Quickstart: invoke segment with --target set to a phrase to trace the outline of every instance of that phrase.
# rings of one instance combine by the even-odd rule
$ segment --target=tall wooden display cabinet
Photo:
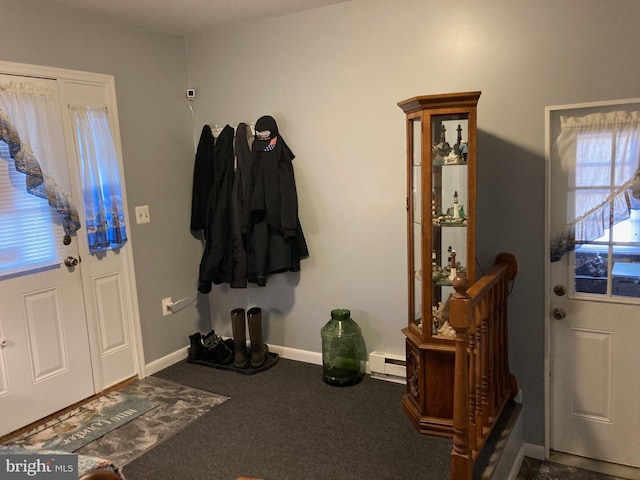
[[[406,115],[407,163],[408,261],[408,325],[402,330],[406,337],[407,392],[402,401],[403,411],[421,433],[450,437],[453,432],[454,333],[448,322],[448,298],[453,293],[452,280],[457,275],[465,275],[473,284],[475,277],[476,154],[477,108],[480,92],[457,93],[414,97],[398,103]]]

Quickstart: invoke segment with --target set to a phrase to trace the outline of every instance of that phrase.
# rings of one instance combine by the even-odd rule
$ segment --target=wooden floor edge
[[[59,416],[71,411],[111,392],[119,390],[128,385],[138,380],[138,375],[133,376],[124,380],[95,394],[47,416],[18,429],[5,435],[0,437],[0,444],[5,443],[10,440],[21,435],[26,432],[31,430],[52,420]]]

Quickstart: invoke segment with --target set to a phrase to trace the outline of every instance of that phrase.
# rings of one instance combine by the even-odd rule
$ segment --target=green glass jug
[[[331,319],[321,328],[323,365],[323,379],[325,383],[338,386],[347,386],[359,383],[364,377],[361,361],[363,354],[363,343],[360,326],[350,317],[351,313],[348,309],[333,309],[331,313]]]

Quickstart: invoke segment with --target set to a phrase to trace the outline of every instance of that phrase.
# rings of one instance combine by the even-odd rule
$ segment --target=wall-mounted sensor
[[[192,100],[195,99],[196,94],[195,89],[187,89],[186,92],[186,96],[188,100]]]

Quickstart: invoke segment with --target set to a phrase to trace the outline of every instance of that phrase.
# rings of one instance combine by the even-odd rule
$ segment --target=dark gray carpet
[[[419,478],[423,480],[441,480],[449,478],[449,458],[452,440],[420,435],[401,411],[401,399],[406,386],[365,377],[360,384],[349,387],[333,387],[322,382],[322,366],[281,359],[273,368],[259,374],[246,376],[233,372],[185,363],[176,364],[158,373],[158,377],[230,397],[228,401],[205,414],[179,433],[126,466],[124,470],[127,480],[166,479],[231,480],[242,476],[273,480],[344,480],[355,479],[398,480]]]

